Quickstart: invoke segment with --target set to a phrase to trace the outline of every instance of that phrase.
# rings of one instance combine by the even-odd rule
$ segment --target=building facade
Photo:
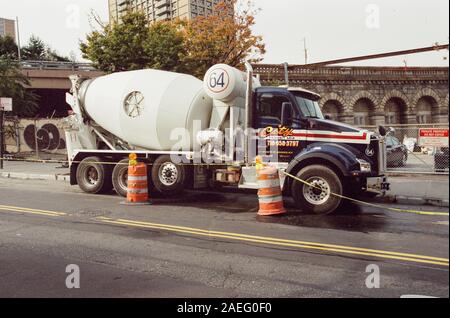
[[[214,13],[214,8],[221,0],[108,0],[109,4],[110,22],[119,21],[123,15],[130,11],[139,10],[145,12],[150,22],[170,20],[177,18],[186,19],[191,19],[200,16],[207,16]]]
[[[15,22],[14,20],[4,19],[5,18],[0,18],[0,37],[7,36],[9,36],[13,38],[14,39],[16,39]]]
[[[383,124],[397,125],[406,124],[418,124],[449,123],[449,67],[413,67],[409,68],[395,67],[355,67],[333,66],[313,68],[292,65],[288,67],[289,86],[300,86],[318,93],[322,96],[320,103],[323,113],[335,120],[359,126],[373,126]],[[283,65],[275,65],[259,64],[254,66],[255,73],[260,75],[263,85],[285,85],[285,71]]]

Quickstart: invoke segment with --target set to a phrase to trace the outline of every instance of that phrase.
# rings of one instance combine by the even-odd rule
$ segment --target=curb
[[[380,203],[396,204],[411,205],[424,205],[442,207],[449,207],[449,200],[438,199],[434,198],[420,197],[413,197],[398,195],[386,195],[388,196],[374,198],[369,202]]]
[[[69,182],[70,180],[70,176],[68,175],[52,174],[30,174],[24,173],[4,172],[0,172],[0,178],[5,178],[23,180],[43,180],[54,181]]]

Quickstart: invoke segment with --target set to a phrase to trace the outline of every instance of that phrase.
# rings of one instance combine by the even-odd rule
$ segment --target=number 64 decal
[[[219,92],[223,90],[228,86],[229,78],[228,73],[224,70],[218,70],[213,72],[212,72],[209,78],[209,84],[208,82],[210,89],[214,92]]]

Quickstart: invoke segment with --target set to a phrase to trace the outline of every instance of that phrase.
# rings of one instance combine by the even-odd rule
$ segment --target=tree
[[[185,46],[187,53],[184,62],[190,73],[201,78],[204,75],[208,68],[215,64],[224,63],[242,69],[245,61],[256,63],[261,61],[265,52],[265,45],[261,36],[254,35],[252,29],[255,24],[255,16],[258,11],[253,5],[251,1],[247,1],[243,6],[237,6],[237,0],[229,0],[227,1],[221,1],[214,9],[215,14],[206,17],[200,16],[194,19],[187,21],[181,21],[180,23],[184,32],[185,42]],[[225,12],[230,12],[230,8],[234,8],[232,15]]]
[[[17,62],[12,61],[11,59],[0,57],[0,97],[9,97],[13,99],[14,108],[13,113],[20,116],[31,117],[35,115],[38,109],[37,96],[25,88],[30,85],[27,77],[23,75]]]
[[[153,22],[149,25],[146,15],[142,12],[130,12],[123,16],[120,23],[113,22],[107,25],[103,25],[96,16],[97,29],[91,32],[84,43],[79,43],[84,58],[91,60],[98,69],[107,72],[114,72],[149,68],[188,73],[202,78],[208,68],[215,64],[225,63],[234,67],[243,68],[244,62],[248,60],[255,63],[261,61],[265,51],[265,45],[262,41],[262,37],[253,34],[252,28],[255,24],[255,15],[257,11],[249,0],[243,7],[237,7],[237,0],[223,0],[214,9],[214,14],[207,17],[200,17],[190,20],[183,20],[159,22]]]
[[[22,48],[22,58],[26,60],[45,60],[46,54],[46,47],[44,42],[39,38],[33,35],[32,35],[29,40],[27,45],[26,46]]]
[[[5,58],[16,59],[18,54],[18,48],[13,38],[9,36],[0,37],[0,58]]]
[[[184,39],[182,34],[175,24],[168,22],[158,22],[151,24],[149,30],[149,35],[148,40],[145,44],[145,51],[149,59],[148,67],[150,68],[176,72],[185,70],[183,65],[181,65],[182,60],[186,53],[184,47]]]
[[[177,26],[169,22],[156,22],[149,25],[145,14],[141,12],[130,12],[123,17],[121,23],[112,23],[108,25],[103,25],[96,19],[99,29],[94,31],[87,36],[86,42],[80,44],[80,48],[83,54],[83,58],[91,60],[98,69],[107,72],[112,72],[152,68],[171,71],[175,71],[179,68],[181,59],[184,51],[183,46],[183,37]]]
[[[22,59],[27,60],[46,61],[50,61],[69,62],[69,59],[67,57],[61,56],[41,39],[33,34],[29,40],[27,45],[21,49],[22,55]]]

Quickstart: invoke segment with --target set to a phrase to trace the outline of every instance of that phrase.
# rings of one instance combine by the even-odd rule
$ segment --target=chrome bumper
[[[381,176],[383,177],[377,177],[367,178],[367,183],[366,188],[367,192],[377,193],[385,195],[388,190],[389,192],[390,188],[390,182],[389,184],[386,176]]]

